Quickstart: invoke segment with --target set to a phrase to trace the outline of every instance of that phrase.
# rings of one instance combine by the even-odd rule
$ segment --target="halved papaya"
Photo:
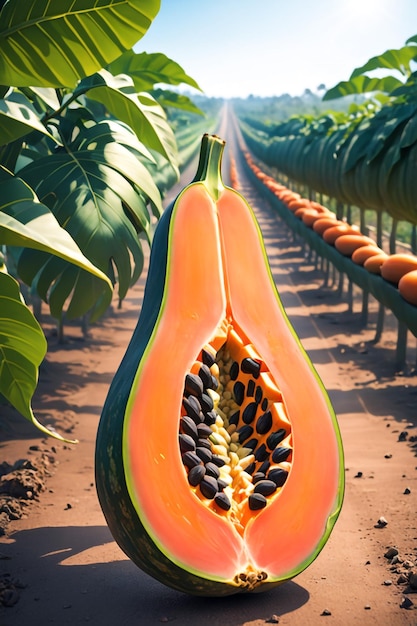
[[[164,213],[156,229],[141,314],[130,345],[110,387],[98,429],[96,449],[96,480],[99,499],[111,532],[122,549],[139,567],[165,584],[189,594],[218,596],[250,591],[262,591],[296,576],[316,558],[329,537],[341,509],[344,489],[343,451],[337,420],[324,387],[286,316],[271,274],[261,232],[251,208],[239,193],[223,185],[220,167],[225,142],[214,136],[204,135],[197,177]]]

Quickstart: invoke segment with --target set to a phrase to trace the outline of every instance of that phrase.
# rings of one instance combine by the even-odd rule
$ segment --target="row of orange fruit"
[[[326,243],[333,246],[343,255],[351,258],[352,262],[361,265],[371,273],[380,274],[384,279],[397,286],[400,294],[408,302],[417,306],[417,256],[411,253],[401,253],[389,254],[380,248],[373,239],[361,233],[358,227],[337,218],[336,214],[328,208],[317,202],[304,197],[280,183],[260,169],[253,161],[249,152],[245,150],[244,155],[249,167],[258,178],[295,216],[321,236]]]

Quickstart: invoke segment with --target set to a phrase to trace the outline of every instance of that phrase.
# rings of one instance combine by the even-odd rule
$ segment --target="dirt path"
[[[1,459],[13,465],[17,459],[30,459],[37,465],[43,452],[43,467],[52,474],[41,481],[46,487],[26,510],[28,515],[11,522],[0,546],[0,573],[13,579],[9,595],[11,606],[0,608],[1,626],[40,626],[46,624],[78,624],[142,626],[171,622],[183,626],[259,626],[268,622],[296,626],[327,623],[336,626],[367,625],[415,626],[417,622],[417,594],[409,593],[406,581],[410,569],[417,572],[417,444],[416,435],[417,377],[394,375],[395,320],[387,317],[383,341],[376,346],[372,344],[376,311],[371,302],[370,323],[365,330],[360,325],[360,294],[356,292],[354,314],[348,312],[345,296],[340,299],[334,287],[323,288],[323,276],[279,222],[268,205],[245,179],[241,162],[237,159],[241,191],[255,209],[263,230],[275,280],[291,320],[324,381],[338,415],[345,448],[347,485],[344,506],[331,538],[315,562],[296,579],[266,594],[218,599],[191,598],[167,588],[142,573],[121,553],[109,534],[96,498],[94,483],[94,443],[99,415],[111,380],[135,326],[142,295],[143,281],[136,286],[122,308],[91,328],[91,338],[83,341],[81,330],[75,326],[67,327],[67,344],[57,345],[52,326],[46,325],[50,348],[34,403],[39,418],[81,441],[76,447],[40,438],[30,425],[7,414],[1,426]],[[223,125],[229,149],[225,156],[225,178],[230,153],[238,154],[228,126]],[[391,546],[398,548],[399,563],[391,563],[384,555]],[[381,515],[388,521],[385,527],[376,527]],[[400,608],[406,598],[413,604],[410,609]]]

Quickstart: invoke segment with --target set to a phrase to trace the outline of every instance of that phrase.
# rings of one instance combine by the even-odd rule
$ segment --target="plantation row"
[[[417,59],[417,35],[409,39],[404,47],[397,50],[389,50],[371,59],[361,67],[355,69],[348,81],[343,81],[325,93],[321,102],[330,101],[346,110],[330,110],[314,115],[294,115],[283,122],[262,114],[252,107],[239,107],[237,112],[246,144],[256,156],[294,184],[303,186],[306,194],[311,198],[318,195],[335,204],[338,217],[349,216],[354,208],[360,212],[360,227],[363,232],[368,226],[376,224],[376,238],[378,245],[382,245],[383,224],[391,223],[390,252],[395,252],[395,242],[399,225],[413,252],[417,252],[416,226],[417,222],[417,206],[415,201],[417,189],[417,73],[413,70]],[[379,79],[368,76],[375,70],[389,74]]]
[[[324,205],[301,195],[278,181],[262,169],[254,160],[250,152],[242,146],[249,175],[255,184],[268,199],[291,230],[302,238],[311,249],[337,269],[341,275],[346,275],[351,282],[357,285],[363,290],[365,303],[369,293],[380,303],[380,323],[383,324],[383,311],[385,307],[392,311],[398,321],[398,331],[396,365],[401,369],[405,364],[408,328],[417,338],[417,255],[398,253],[389,254],[379,247],[373,239],[362,233],[358,227],[338,218],[336,214]],[[232,164],[231,179],[237,184],[234,162]],[[382,329],[376,329],[379,334]]]

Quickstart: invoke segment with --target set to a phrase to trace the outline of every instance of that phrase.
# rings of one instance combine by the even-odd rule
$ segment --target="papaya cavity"
[[[197,497],[210,509],[228,519],[242,536],[247,523],[278,496],[287,479],[292,459],[291,425],[287,417],[282,395],[266,365],[247,338],[229,321],[225,320],[222,329],[226,336],[225,342],[216,350],[217,337],[201,351],[185,381],[179,433],[180,450],[188,481]]]

